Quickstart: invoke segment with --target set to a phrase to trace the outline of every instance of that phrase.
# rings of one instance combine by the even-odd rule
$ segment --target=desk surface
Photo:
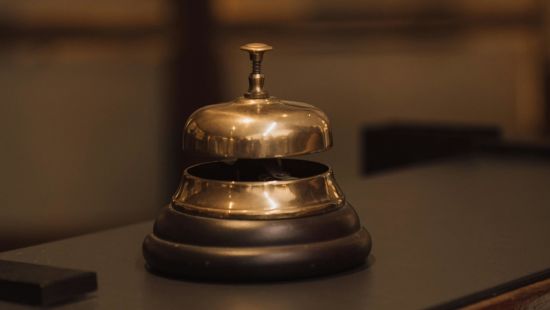
[[[338,275],[301,281],[253,284],[230,284],[187,282],[158,277],[145,271],[141,250],[142,239],[152,228],[152,223],[148,222],[3,253],[0,258],[98,271],[99,292],[81,301],[61,305],[63,309],[272,309],[411,309],[440,306],[451,307],[490,297],[505,290],[513,289],[550,276],[550,161],[520,158],[477,157],[450,161],[388,173],[368,178],[352,177],[338,179],[348,198],[356,208],[373,237],[374,244],[369,268]],[[25,309],[25,306],[0,302],[1,309]]]

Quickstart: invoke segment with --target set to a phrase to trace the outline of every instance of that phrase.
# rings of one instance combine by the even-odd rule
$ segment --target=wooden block
[[[0,300],[16,302],[37,305],[50,305],[66,301],[90,292],[97,290],[97,278],[95,272],[76,270],[19,262],[0,260]]]

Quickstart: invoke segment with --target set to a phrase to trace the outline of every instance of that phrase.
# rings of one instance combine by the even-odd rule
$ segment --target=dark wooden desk
[[[140,246],[143,238],[151,229],[151,222],[143,223],[42,245],[1,253],[0,258],[98,271],[99,291],[83,300],[59,307],[71,309],[413,309],[434,307],[451,308],[475,303],[550,278],[550,161],[533,158],[477,157],[451,161],[382,174],[369,178],[337,176],[350,201],[354,204],[373,237],[374,245],[369,268],[334,276],[293,282],[245,284],[196,283],[162,278],[145,272]],[[0,309],[24,309],[25,306],[0,302]]]

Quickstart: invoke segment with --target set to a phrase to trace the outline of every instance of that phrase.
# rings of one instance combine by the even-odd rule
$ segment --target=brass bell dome
[[[293,156],[320,152],[329,149],[332,145],[332,140],[329,120],[325,113],[313,106],[305,103],[283,100],[270,96],[263,88],[264,76],[261,72],[261,63],[264,52],[271,50],[270,46],[258,43],[250,43],[240,48],[249,52],[253,68],[249,78],[249,89],[247,93],[231,102],[211,105],[206,106],[194,112],[187,121],[184,131],[184,148],[224,158],[272,158]]]

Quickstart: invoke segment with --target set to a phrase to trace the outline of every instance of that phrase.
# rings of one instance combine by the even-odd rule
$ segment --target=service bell
[[[319,109],[309,104],[284,100],[269,96],[264,87],[264,76],[261,72],[262,57],[273,47],[259,43],[250,43],[240,48],[250,54],[252,72],[249,76],[249,89],[244,95],[230,102],[206,106],[196,111],[189,117],[184,130],[184,148],[220,157],[220,161],[199,164],[185,169],[180,185],[170,204],[163,209],[155,222],[153,232],[144,239],[143,250],[148,268],[160,274],[199,279],[224,280],[265,280],[299,278],[338,272],[361,265],[365,262],[371,248],[371,239],[352,206],[347,202],[329,167],[320,163],[286,157],[325,151],[332,146],[330,123],[326,115]]]

